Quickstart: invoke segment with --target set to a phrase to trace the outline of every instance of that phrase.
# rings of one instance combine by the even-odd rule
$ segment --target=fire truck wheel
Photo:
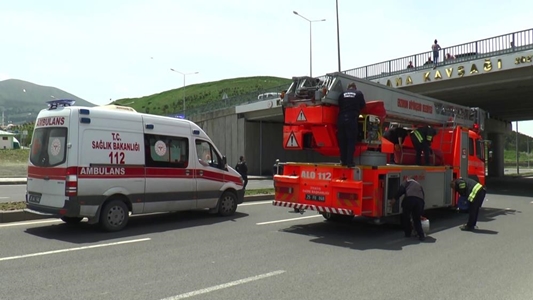
[[[81,222],[83,218],[81,217],[61,217],[61,220],[67,224],[77,224]]]
[[[323,217],[328,221],[339,222],[344,222],[349,221],[354,217],[350,216],[337,214],[335,214],[327,212],[326,213],[322,213]]]
[[[118,231],[124,228],[128,222],[129,216],[129,212],[128,208],[124,202],[118,199],[109,201],[102,209],[100,219],[100,224],[102,228],[106,231]]]
[[[218,210],[218,214],[221,216],[229,216],[234,214],[237,208],[237,198],[235,194],[229,191],[225,191],[222,195],[219,200]]]

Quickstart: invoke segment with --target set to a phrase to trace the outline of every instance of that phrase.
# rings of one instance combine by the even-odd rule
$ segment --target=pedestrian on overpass
[[[466,197],[470,203],[468,210],[469,212],[469,216],[467,224],[460,226],[460,229],[464,231],[471,231],[476,229],[477,219],[478,219],[479,211],[485,198],[486,194],[486,190],[484,186],[475,180],[468,178],[462,178],[462,177],[453,181],[450,185],[452,189],[460,195]]]
[[[431,151],[431,145],[433,138],[437,133],[435,129],[428,125],[426,125],[416,129],[412,131],[410,135],[412,143],[416,151],[416,164],[421,166],[421,157],[423,151],[424,153],[424,165],[430,165],[429,160],[429,155]]]
[[[396,196],[391,201],[391,206],[404,195],[405,195],[401,204],[402,210],[402,224],[404,229],[405,237],[410,237],[412,232],[411,223],[411,219],[414,228],[418,235],[419,241],[425,241],[425,236],[421,222],[421,217],[423,213],[425,205],[425,195],[424,190],[420,183],[410,176],[401,184]]]
[[[355,147],[359,133],[358,120],[360,112],[366,105],[363,93],[357,89],[355,82],[349,83],[346,91],[339,96],[338,102],[339,110],[337,122],[337,134],[340,156],[341,165],[351,167],[355,167],[354,158]]]
[[[432,44],[433,58],[434,68],[433,68],[434,70],[437,66],[438,65],[439,51],[440,50],[442,49],[438,43],[437,39],[435,39],[434,42],[433,46]]]

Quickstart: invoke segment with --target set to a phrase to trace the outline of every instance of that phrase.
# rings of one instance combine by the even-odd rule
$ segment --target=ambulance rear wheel
[[[110,202],[106,203],[102,209],[100,217],[100,224],[102,228],[106,231],[118,231],[124,228],[128,222],[129,216],[129,211],[127,205],[123,201],[119,200],[111,200]]]
[[[76,224],[80,223],[83,219],[82,217],[64,217],[66,216],[62,217],[61,216],[61,220],[67,224]]]
[[[237,208],[237,197],[234,193],[227,191],[222,194],[222,195],[219,200],[218,210],[218,214],[221,216],[229,216],[234,214]]]

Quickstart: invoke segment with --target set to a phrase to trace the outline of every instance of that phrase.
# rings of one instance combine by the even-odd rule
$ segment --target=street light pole
[[[310,36],[310,75],[308,76],[312,77],[312,23],[315,22],[321,22],[326,21],[325,19],[315,20],[310,20],[295,11],[293,11],[294,14],[299,16],[309,22],[310,30],[309,34]]]
[[[185,108],[186,110],[185,103],[185,92],[186,76],[188,75],[192,75],[197,74],[200,72],[183,73],[172,68],[170,70],[172,71],[180,74],[183,75],[183,114],[185,114]]]
[[[338,6],[338,0],[336,0],[336,12],[337,30],[337,43],[338,51],[337,49],[338,55],[338,72],[341,72],[341,68],[340,51],[340,41],[339,24]]]

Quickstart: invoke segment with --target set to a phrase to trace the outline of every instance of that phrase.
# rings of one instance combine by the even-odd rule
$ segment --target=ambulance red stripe
[[[239,177],[201,169],[188,169],[166,168],[143,167],[137,166],[108,166],[104,167],[77,167],[77,173],[78,179],[106,179],[115,178],[119,179],[140,178],[192,178],[193,173],[196,178],[201,178],[221,182],[233,182],[242,187],[242,183]],[[45,168],[33,166],[28,166],[28,178],[43,179],[47,178],[53,180],[66,180],[67,168],[61,167],[53,168]],[[189,176],[186,171],[190,171]]]

